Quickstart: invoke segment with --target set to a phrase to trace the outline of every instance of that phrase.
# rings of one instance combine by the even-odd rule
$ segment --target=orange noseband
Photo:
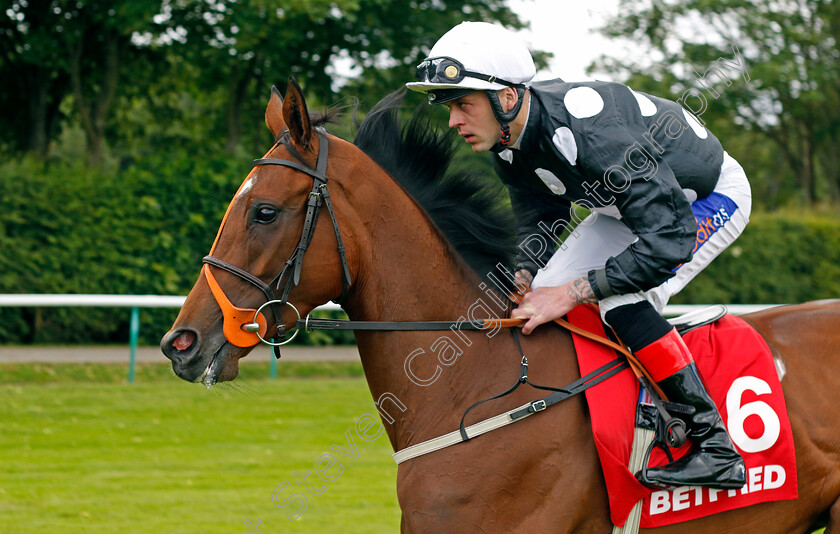
[[[267,321],[261,312],[255,317],[257,310],[235,307],[226,296],[210,270],[209,265],[205,264],[202,269],[212,293],[222,311],[224,319],[223,326],[223,332],[226,339],[232,344],[238,347],[250,347],[261,343],[258,335],[265,336],[267,329]],[[258,333],[245,331],[242,326],[252,323],[256,320],[260,327]]]

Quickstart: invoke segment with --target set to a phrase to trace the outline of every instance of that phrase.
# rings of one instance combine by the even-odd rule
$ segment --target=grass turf
[[[43,383],[109,383],[116,384],[127,383],[128,363],[0,363],[0,385]],[[363,377],[363,370],[360,362],[297,361],[278,362],[276,372],[278,378],[330,378]],[[135,369],[135,381],[145,383],[152,381],[168,381],[177,380],[168,361],[157,363],[137,363]],[[246,380],[264,379],[270,376],[270,364],[265,362],[242,362],[240,366],[240,374],[236,383]]]
[[[342,378],[264,380],[252,378],[208,390],[181,381],[157,368],[138,370],[137,383],[125,386],[125,367],[80,365],[0,365],[0,533],[107,533],[124,532],[183,533],[248,532],[247,520],[264,534],[275,532],[306,533],[331,532],[366,533],[394,532],[400,527],[395,491],[396,470],[385,434],[366,442],[356,431],[355,421],[364,414],[375,415],[369,390],[352,365],[326,365],[299,369],[310,376]],[[329,452],[338,462],[320,472],[332,481],[324,482],[316,474],[316,460]],[[243,366],[244,375],[266,376],[269,370],[256,367]],[[305,495],[308,506],[297,521],[288,520],[304,503],[294,493]],[[313,492],[296,483],[296,472],[311,485]],[[334,443],[350,455],[331,447]]]

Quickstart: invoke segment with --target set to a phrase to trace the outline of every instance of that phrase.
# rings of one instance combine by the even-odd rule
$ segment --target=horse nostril
[[[166,357],[174,361],[183,361],[191,356],[191,353],[195,351],[197,347],[197,333],[192,330],[186,329],[166,334],[161,342],[161,347],[162,351]]]
[[[172,342],[172,346],[177,350],[182,352],[188,350],[193,343],[196,337],[195,333],[191,331],[184,331]]]

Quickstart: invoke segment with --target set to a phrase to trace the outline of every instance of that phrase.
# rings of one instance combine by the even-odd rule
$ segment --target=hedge
[[[752,215],[751,221],[740,238],[724,252],[679,294],[672,299],[671,303],[720,303],[743,304],[766,303],[794,303],[820,299],[840,298],[840,218],[792,213],[759,214]]]

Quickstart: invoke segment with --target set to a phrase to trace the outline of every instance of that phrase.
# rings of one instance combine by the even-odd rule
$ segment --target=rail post
[[[277,359],[272,351],[267,351],[269,355],[270,361],[270,374],[269,376],[272,380],[277,378]]]
[[[131,307],[130,328],[130,356],[128,376],[128,382],[133,384],[135,376],[135,364],[139,333],[139,327],[140,323],[139,318],[139,307]]]

